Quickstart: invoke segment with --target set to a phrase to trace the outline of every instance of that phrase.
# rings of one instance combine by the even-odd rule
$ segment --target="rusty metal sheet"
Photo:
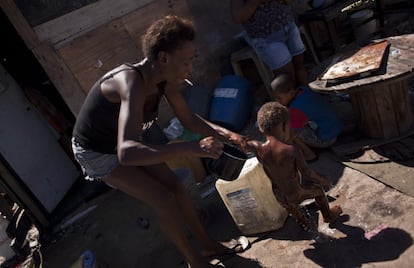
[[[343,59],[337,59],[340,60],[328,68],[322,75],[320,79],[323,80],[332,80],[350,78],[355,76],[359,76],[368,75],[372,72],[379,70],[386,50],[388,46],[387,40],[368,45],[361,48],[355,53],[352,55]]]

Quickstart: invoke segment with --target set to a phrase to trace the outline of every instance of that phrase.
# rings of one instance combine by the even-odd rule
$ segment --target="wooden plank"
[[[348,157],[359,152],[364,150],[375,149],[385,144],[393,142],[399,142],[403,143],[406,147],[414,149],[414,138],[410,138],[411,135],[414,135],[414,129],[405,134],[400,136],[396,138],[386,140],[384,139],[359,139],[353,142],[333,146],[332,149],[335,153],[341,157]]]
[[[112,20],[120,17],[134,10],[142,7],[155,0],[142,0],[138,1],[124,0],[101,0],[97,2],[86,6],[35,27],[34,29],[37,34],[40,41],[47,41],[52,43],[58,48],[64,45],[68,42]]]
[[[19,205],[26,208],[26,212],[28,212],[30,216],[34,217],[44,228],[49,224],[47,217],[48,215],[44,211],[40,205],[36,205],[39,203],[38,200],[34,200],[34,197],[22,185],[22,183],[19,183],[20,179],[14,177],[6,166],[0,161],[0,176],[6,185],[6,188],[8,188],[7,194],[12,197],[13,200]]]
[[[397,141],[399,142],[396,142],[392,143],[393,147],[401,153],[405,158],[405,159],[412,158],[414,155],[414,147],[411,148],[406,146],[404,143]]]
[[[78,82],[66,64],[62,60],[53,48],[48,44],[44,43],[37,47],[32,51],[47,73],[49,78],[52,82],[59,92],[74,115],[77,116],[78,113],[85,97],[85,92],[83,92]]]
[[[73,0],[69,1],[55,0],[34,0],[30,1],[24,0],[15,0],[16,3],[22,12],[22,13],[32,27],[61,16],[82,7],[94,3],[100,0]]]
[[[358,123],[359,128],[361,132],[369,137],[374,138],[381,138],[383,137],[381,121],[376,107],[377,107],[376,99],[372,89],[358,92],[351,92],[350,96],[353,103],[357,103],[358,107],[358,113],[355,117],[359,118]]]
[[[391,98],[391,93],[388,87],[388,83],[386,83],[377,87],[373,90],[377,107],[376,106],[376,111],[380,120],[381,125],[382,129],[382,135],[381,137],[386,139],[399,136],[399,131],[394,109],[394,105]],[[374,107],[371,112],[374,112]],[[397,104],[398,106],[398,101]]]
[[[380,154],[375,150],[377,149],[368,149],[370,150],[363,151],[362,154],[355,158],[347,159],[345,160],[348,161],[358,163],[368,163],[383,162],[390,161],[390,159]]]
[[[157,19],[158,19],[165,15],[170,14],[191,18],[192,16],[190,11],[187,5],[187,1],[183,0],[176,0],[174,1],[154,1],[150,3],[143,8],[137,9],[126,15],[121,18],[125,28],[128,32],[131,37],[135,42],[140,49],[141,46],[141,38],[150,24]]]
[[[39,41],[36,34],[21,13],[13,0],[1,0],[0,3],[1,7],[8,17],[27,46],[33,53],[48,75],[49,78],[62,96],[66,102],[72,113],[76,116],[80,109],[81,102],[85,96],[78,83],[63,61],[59,57],[56,53],[53,48],[46,44]]]
[[[398,81],[394,83],[390,83],[388,84],[391,95],[392,101],[394,105],[394,109],[395,115],[397,122],[400,135],[401,134],[408,130],[411,126],[413,122],[413,114],[411,109],[410,100],[408,94],[408,84],[406,80],[401,80],[403,81]]]
[[[387,73],[372,76],[356,80],[343,82],[338,84],[329,83],[325,80],[317,79],[308,84],[311,88],[317,91],[323,91],[346,92],[359,90],[360,86],[367,85],[374,86],[390,79],[405,79],[410,76],[414,75],[413,71],[414,67],[413,60],[414,62],[414,51],[410,45],[410,44],[414,43],[414,34],[408,34],[396,37],[390,37],[386,39],[391,43],[390,54],[388,55],[387,66]],[[398,49],[401,54],[392,55],[392,52]]]
[[[140,53],[135,44],[123,26],[122,20],[116,20],[106,24],[60,48],[58,52],[67,65],[79,82],[84,92],[88,92],[90,88],[97,79],[116,66],[125,62],[134,62],[140,59]]]
[[[405,159],[403,155],[395,148],[394,149],[393,143],[389,143],[377,148],[378,149],[383,151],[385,156],[395,161],[396,160],[400,161]]]
[[[352,109],[354,113],[355,119],[357,122],[361,122],[361,111],[359,101],[359,94],[358,92],[354,92],[349,94],[352,107]]]
[[[14,0],[0,0],[0,6],[23,40],[28,48],[31,49],[39,45],[40,42],[37,37],[35,33],[16,5]],[[5,38],[7,37],[2,37]]]
[[[401,143],[402,143],[413,150],[414,150],[414,138],[412,137],[407,137],[403,139],[402,138]]]
[[[414,34],[405,34],[407,35],[398,36],[394,36],[386,39],[392,44],[392,45],[399,48],[408,49],[413,49],[414,47]]]

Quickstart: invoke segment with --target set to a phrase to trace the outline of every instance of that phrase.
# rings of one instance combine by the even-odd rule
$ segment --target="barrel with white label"
[[[242,76],[236,75],[230,75],[222,77],[214,91],[211,103],[209,115],[209,120],[219,125],[227,128],[233,131],[240,131],[245,125],[250,117],[253,106],[253,102],[254,96],[252,83]]]

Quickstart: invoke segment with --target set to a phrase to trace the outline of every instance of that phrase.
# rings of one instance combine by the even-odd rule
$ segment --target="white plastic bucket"
[[[356,12],[350,15],[350,21],[352,26],[354,30],[354,33],[356,40],[361,40],[366,39],[373,35],[374,31],[375,33],[377,29],[377,23],[375,19],[372,19],[364,23],[364,21],[368,20],[368,19],[373,17],[374,13],[375,12],[371,9],[363,9],[361,10]]]

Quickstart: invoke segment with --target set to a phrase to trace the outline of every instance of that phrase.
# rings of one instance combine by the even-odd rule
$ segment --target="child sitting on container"
[[[271,86],[273,93],[275,99],[289,109],[290,123],[293,133],[293,137],[298,140],[311,147],[318,148],[326,148],[334,144],[338,136],[342,130],[342,125],[333,108],[321,95],[313,91],[307,86],[297,88],[288,74],[280,74],[271,82]],[[305,153],[305,158],[308,160]]]
[[[248,140],[246,150],[251,151],[255,153],[259,162],[262,163],[264,171],[271,181],[273,191],[277,200],[307,231],[311,226],[309,220],[300,208],[300,204],[305,200],[315,198],[315,201],[323,216],[324,222],[331,222],[337,219],[343,211],[338,204],[330,208],[324,189],[332,186],[331,181],[319,174],[308,166],[301,152],[296,145],[290,143],[291,138],[289,118],[289,114],[287,108],[278,102],[268,102],[263,105],[258,112],[257,116],[258,126],[260,131],[266,138],[265,142],[254,140]],[[309,183],[303,184],[303,178],[309,179]]]

